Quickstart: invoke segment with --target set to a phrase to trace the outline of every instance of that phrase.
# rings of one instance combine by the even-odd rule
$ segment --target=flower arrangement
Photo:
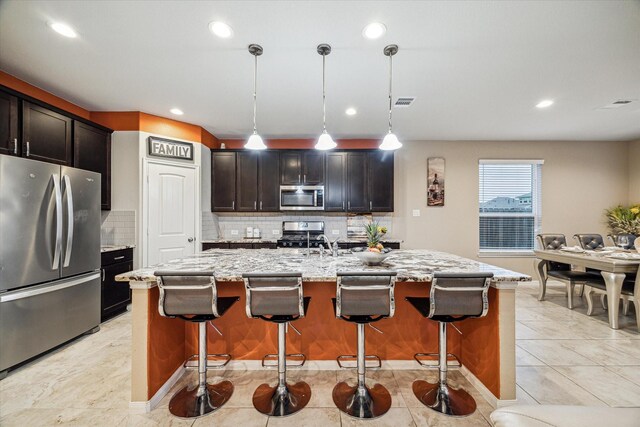
[[[606,219],[608,226],[613,233],[626,233],[640,236],[640,204],[625,207],[620,205],[606,210],[605,213]]]
[[[368,250],[372,252],[381,252],[384,248],[380,241],[387,232],[387,228],[378,225],[380,224],[376,221],[377,222],[371,222],[365,226],[365,230],[367,238],[367,242]]]

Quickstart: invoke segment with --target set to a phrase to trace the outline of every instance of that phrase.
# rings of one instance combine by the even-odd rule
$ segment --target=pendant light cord
[[[389,133],[393,132],[392,131],[392,69],[393,71],[392,61],[393,55],[389,55],[390,62],[389,83]]]
[[[325,62],[326,54],[322,54],[323,62],[323,132],[326,132],[326,105],[325,84]]]
[[[257,106],[257,76],[258,60],[258,56],[254,54],[254,91],[253,96],[254,100],[253,111],[253,129],[255,135],[257,132],[256,120]]]

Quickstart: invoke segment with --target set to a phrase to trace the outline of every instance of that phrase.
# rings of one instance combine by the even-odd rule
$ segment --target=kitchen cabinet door
[[[283,185],[297,185],[302,183],[302,175],[301,170],[302,156],[301,152],[295,151],[286,151],[280,153],[280,162],[281,178],[280,183]]]
[[[236,211],[257,211],[258,205],[258,157],[259,153],[255,151],[237,152],[236,189],[237,193],[236,202]]]
[[[369,206],[369,211],[374,212],[393,212],[394,208],[394,156],[393,152],[377,150],[368,153],[368,184]]]
[[[326,154],[325,192],[324,193],[325,211],[342,212],[346,211],[346,181],[347,159],[347,153],[343,152],[330,152]]]
[[[72,166],[72,119],[40,106],[24,101],[23,100],[22,147],[22,156],[37,160],[68,166]]]
[[[305,151],[303,155],[302,174],[302,182],[306,185],[320,185],[324,183],[324,167],[325,157],[324,153],[313,150]]]
[[[0,92],[0,154],[20,155],[20,148],[18,130],[18,98],[4,92]]]
[[[258,210],[266,212],[275,212],[279,211],[279,188],[280,154],[276,151],[264,151],[259,153],[258,166]]]
[[[212,211],[235,211],[236,207],[236,152],[216,152],[212,151],[211,174],[212,179],[211,186],[211,207]]]
[[[347,205],[347,212],[369,212],[368,182],[367,167],[367,152],[349,152],[347,155]]]
[[[74,120],[74,147],[73,166],[78,168],[96,172],[101,174],[101,206],[102,210],[110,210],[111,204],[111,133]]]

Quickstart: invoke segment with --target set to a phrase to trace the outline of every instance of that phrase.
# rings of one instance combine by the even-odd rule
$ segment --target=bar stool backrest
[[[168,317],[200,315],[219,317],[217,310],[217,290],[215,280],[212,272],[167,271],[158,271],[153,274],[157,277],[157,282],[160,293],[158,307],[159,312],[161,316]]]
[[[619,236],[626,236],[628,241],[629,249],[634,249],[634,242],[637,237],[633,234],[625,233],[622,233],[618,234],[610,234],[607,236],[611,243],[615,246],[617,246],[618,242],[618,240],[617,242]]]
[[[599,234],[575,234],[574,237],[578,242],[582,249],[589,250],[604,248],[604,242],[603,237]]]
[[[302,281],[302,273],[249,273],[243,275],[245,285],[246,297],[246,312],[248,317],[273,316],[295,316],[304,317],[304,309]]]
[[[539,244],[540,248],[544,250],[557,250],[561,248],[566,246],[566,238],[564,234],[539,234],[535,237],[537,237]],[[551,261],[547,261],[547,265],[548,271],[567,271],[571,270],[571,265],[569,264],[555,262]]]
[[[472,272],[474,273],[435,273],[431,286],[430,295],[430,307],[429,318],[436,316],[454,316],[481,317],[485,316],[488,310],[488,289],[494,273],[490,273]]]
[[[337,316],[376,316],[393,317],[395,310],[395,304],[394,293],[396,277],[397,273],[392,271],[378,271],[374,272],[337,272],[336,311]]]

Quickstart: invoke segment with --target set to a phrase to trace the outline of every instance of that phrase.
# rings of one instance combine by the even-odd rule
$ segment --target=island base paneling
[[[422,282],[401,282],[396,285],[396,316],[374,323],[385,334],[380,334],[372,329],[367,329],[366,340],[366,354],[377,354],[384,360],[413,360],[413,355],[418,352],[437,352],[438,331],[437,323],[424,318],[404,300],[405,296],[428,296],[429,284]],[[335,284],[324,282],[304,282],[304,295],[312,298],[306,318],[297,321],[296,326],[303,334],[289,333],[287,339],[287,350],[291,353],[303,352],[309,360],[334,360],[340,354],[356,354],[356,329],[354,325],[335,318],[331,298],[335,297]],[[500,341],[498,323],[499,291],[491,287],[489,295],[490,308],[487,317],[476,319],[469,319],[459,323],[460,335],[453,328],[448,335],[448,350],[460,357],[464,366],[480,380],[494,396],[500,397]],[[221,318],[215,320],[215,325],[222,331],[223,337],[214,332],[209,334],[208,353],[230,353],[234,360],[260,360],[265,354],[275,352],[277,348],[277,329],[260,320],[247,318],[245,311],[245,290],[242,282],[220,282],[218,288],[220,296],[239,296],[241,300]],[[148,400],[152,397],[180,366],[183,361],[197,351],[197,326],[181,320],[161,318],[157,313],[158,295],[157,287],[149,290],[148,312]]]

